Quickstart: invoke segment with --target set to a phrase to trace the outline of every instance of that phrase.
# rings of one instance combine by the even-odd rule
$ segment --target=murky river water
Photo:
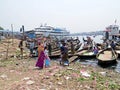
[[[85,64],[94,66],[98,66],[98,62],[96,58],[91,58],[93,59],[80,59],[76,60],[78,61],[82,64]],[[108,67],[105,69],[114,69],[115,71],[120,73],[120,58],[118,58],[117,61],[118,63],[114,65]],[[99,36],[93,37],[91,35],[91,37],[94,41],[98,43],[102,43],[104,41],[101,40],[102,36],[100,34]],[[81,42],[83,42],[83,39],[82,41],[83,37],[86,38],[86,36],[85,36],[78,36]],[[72,36],[74,38],[77,36]],[[103,68],[102,66],[101,68]]]

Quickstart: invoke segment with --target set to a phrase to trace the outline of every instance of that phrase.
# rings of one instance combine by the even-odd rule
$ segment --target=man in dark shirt
[[[61,63],[59,63],[65,65],[63,64],[67,62],[68,64],[68,48],[66,47],[66,43],[63,43],[62,47],[61,48]]]

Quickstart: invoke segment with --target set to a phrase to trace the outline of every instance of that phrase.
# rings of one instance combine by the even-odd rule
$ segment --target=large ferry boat
[[[45,25],[46,26],[42,26],[42,24],[40,27],[33,29],[35,30],[26,31],[26,34],[31,37],[35,37],[44,36],[48,37],[47,36],[55,37],[59,39],[63,39],[61,38],[69,36],[70,32],[63,28],[64,29],[60,28],[57,28]]]

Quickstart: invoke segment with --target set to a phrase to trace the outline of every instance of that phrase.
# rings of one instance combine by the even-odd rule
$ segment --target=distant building
[[[5,37],[7,37],[12,38],[13,34],[15,38],[19,38],[20,37],[20,33],[18,32],[14,32],[7,30],[0,30],[0,36]]]

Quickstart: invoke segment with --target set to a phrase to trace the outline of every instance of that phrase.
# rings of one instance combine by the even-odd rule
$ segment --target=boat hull
[[[112,49],[110,48],[106,48],[108,49],[105,49],[100,52],[96,55],[96,57],[98,61],[98,65],[107,67],[108,66],[112,65],[117,63],[118,54],[114,51],[114,56],[112,56],[111,52],[112,54]]]
[[[96,57],[96,53],[95,55],[92,51],[88,51],[88,49],[84,48],[86,49],[83,49],[79,50],[77,54],[75,55],[79,56],[80,59],[82,59],[95,58]]]

